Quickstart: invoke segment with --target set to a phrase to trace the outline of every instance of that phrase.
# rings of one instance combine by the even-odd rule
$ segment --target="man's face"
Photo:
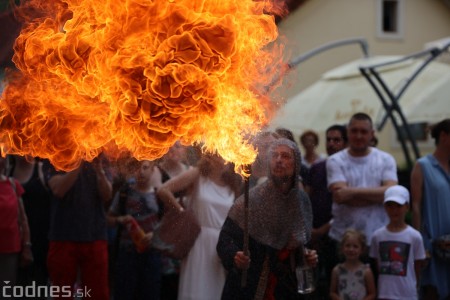
[[[270,152],[270,167],[272,176],[276,179],[281,179],[285,180],[293,176],[295,171],[295,158],[294,151],[286,145],[280,145],[273,148]]]
[[[366,120],[352,120],[348,127],[348,140],[350,149],[355,153],[365,153],[370,145],[370,143],[373,137],[373,130],[370,121]]]
[[[326,149],[327,153],[329,156],[345,148],[346,144],[344,140],[340,131],[338,130],[331,130],[326,133]]]

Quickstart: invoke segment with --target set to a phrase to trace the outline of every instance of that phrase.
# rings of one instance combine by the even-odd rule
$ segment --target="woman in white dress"
[[[186,190],[185,204],[186,208],[192,209],[201,226],[201,232],[190,252],[181,264],[178,300],[209,300],[220,299],[226,276],[225,271],[216,252],[216,247],[220,231],[229,210],[235,199],[240,194],[241,181],[239,175],[235,174],[231,164],[226,164],[222,158],[216,155],[204,154],[196,167],[188,170],[164,183],[158,190],[158,196],[164,203],[166,209],[183,209],[174,196],[178,191]]]

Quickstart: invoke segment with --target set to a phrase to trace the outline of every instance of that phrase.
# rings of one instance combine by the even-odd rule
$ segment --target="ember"
[[[263,13],[274,8],[269,2],[247,0],[205,1],[179,0],[135,0],[121,1],[69,0],[63,1],[31,0],[21,5],[19,13],[24,22],[20,36],[16,39],[14,62],[20,72],[9,73],[7,86],[0,101],[0,139],[3,143],[2,152],[48,158],[57,168],[68,171],[77,167],[82,160],[92,161],[101,152],[112,153],[118,150],[130,151],[137,159],[155,159],[161,157],[178,139],[184,144],[203,142],[207,151],[216,151],[225,159],[240,165],[252,163],[257,153],[245,138],[256,133],[266,121],[262,91],[264,86],[270,83],[275,73],[269,69],[275,66],[274,57],[280,58],[281,47],[272,45],[278,36],[273,17]]]

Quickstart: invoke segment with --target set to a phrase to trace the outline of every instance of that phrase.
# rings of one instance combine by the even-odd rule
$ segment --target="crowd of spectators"
[[[252,141],[258,152],[249,181],[234,172],[234,164],[226,163],[218,154],[206,153],[198,156],[199,148],[176,143],[163,158],[155,161],[139,161],[127,155],[113,162],[102,155],[70,172],[57,171],[47,160],[10,155],[0,158],[0,286],[4,292],[6,286],[51,286],[60,288],[54,299],[62,298],[69,292],[81,298],[125,300],[130,299],[194,300],[239,299],[444,299],[450,299],[450,266],[436,251],[450,251],[440,247],[436,240],[450,237],[450,122],[447,118],[430,129],[436,145],[435,151],[419,159],[411,173],[411,192],[398,184],[396,163],[392,155],[376,147],[372,119],[364,113],[355,113],[346,125],[333,124],[325,131],[327,156],[316,152],[320,137],[312,130],[306,131],[297,139],[306,152],[302,154],[293,133],[285,128],[262,132]],[[202,229],[188,255],[181,260],[172,258],[152,246],[153,233],[168,210],[192,210]],[[308,296],[298,294],[295,276],[296,254],[305,247],[304,260],[315,269],[315,290]],[[49,299],[48,292],[32,298]]]

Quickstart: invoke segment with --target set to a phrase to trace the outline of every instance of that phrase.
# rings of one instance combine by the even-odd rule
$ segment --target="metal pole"
[[[368,42],[363,38],[348,38],[350,39],[345,39],[325,44],[295,58],[288,63],[289,68],[294,68],[299,64],[303,62],[316,55],[331,49],[356,43],[360,45],[365,58],[369,57]]]
[[[243,244],[243,251],[246,256],[249,256],[249,232],[248,228],[249,218],[249,180],[251,173],[251,166],[247,164],[246,168],[248,176],[247,175],[244,179],[244,213]],[[247,282],[247,269],[246,269],[242,271],[241,283],[241,287],[245,287]]]
[[[298,65],[312,57],[317,55],[323,52],[337,47],[344,46],[352,44],[360,44],[363,54],[365,58],[369,57],[368,43],[367,43],[366,39],[362,38],[348,38],[350,39],[345,39],[325,44],[314,49],[293,59],[281,68],[280,74],[274,78],[270,84],[266,88],[266,93],[269,93],[276,84],[288,73]]]
[[[401,108],[398,104],[397,99],[391,92],[385,83],[381,78],[379,74],[372,68],[369,69],[375,77],[379,82],[382,87],[388,95],[392,103],[391,108],[399,115],[406,133],[407,138],[410,142],[416,159],[420,158],[420,153],[416,142],[412,135],[409,125],[403,113]],[[400,140],[404,140],[404,138],[399,130],[399,127],[396,127]],[[395,127],[396,121],[391,111],[390,113],[391,120]],[[412,168],[412,161],[411,164],[408,164],[408,167]]]
[[[399,135],[400,141],[401,146],[405,156],[408,166],[408,168],[411,168],[413,163],[408,150],[403,136],[400,135],[400,128],[397,123],[396,119],[392,116],[392,112],[389,112],[389,118],[390,116],[396,131]],[[388,110],[389,106],[389,105],[374,81],[370,76],[365,68],[360,68],[360,71],[367,80],[374,90],[378,96],[382,103],[382,104],[386,111]]]
[[[406,90],[417,77],[425,68],[432,61],[450,47],[450,43],[441,48],[434,48],[409,55],[383,63],[375,64],[359,68],[361,72],[367,79],[382,102],[385,112],[380,123],[377,125],[377,129],[381,130],[384,126],[388,118],[391,119],[399,138],[409,169],[411,169],[413,165],[409,152],[406,146],[406,141],[400,130],[400,128],[393,113],[397,113],[405,130],[407,140],[410,142],[416,159],[420,158],[420,152],[416,141],[413,137],[407,120],[399,104],[400,99]],[[403,84],[396,95],[391,91],[376,69],[386,66],[407,61],[411,59],[417,59],[427,55],[430,55],[419,66]],[[381,89],[385,92],[390,100],[390,104],[389,105],[381,93]],[[368,70],[375,79],[381,87],[376,86],[373,80],[368,73]]]
[[[387,63],[369,66],[372,68],[377,68],[396,63],[400,63],[400,62],[418,58],[427,54],[430,54],[430,57],[425,60],[413,73],[404,83],[397,94],[397,95],[390,97],[392,101],[392,105],[387,108],[385,113],[381,121],[378,125],[378,130],[380,130],[384,127],[385,123],[389,117],[391,111],[396,109],[399,110],[398,103],[401,97],[410,85],[430,62],[434,60],[438,56],[444,52],[436,48],[428,50],[419,52],[402,58],[398,60],[391,61]]]

